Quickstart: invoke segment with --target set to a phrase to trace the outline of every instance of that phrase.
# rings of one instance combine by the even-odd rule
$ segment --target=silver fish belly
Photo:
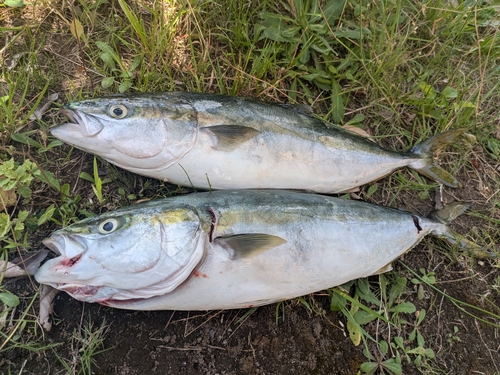
[[[262,305],[303,295],[341,284],[350,280],[379,273],[392,261],[413,247],[427,234],[443,237],[451,242],[473,247],[450,230],[446,223],[463,212],[466,206],[460,203],[439,219],[429,219],[398,210],[360,202],[318,195],[275,190],[243,191],[200,193],[163,199],[127,207],[85,220],[57,231],[43,243],[60,255],[45,263],[35,275],[37,281],[67,292],[76,299],[119,308],[141,310],[201,310],[238,308]]]
[[[399,168],[407,166],[441,183],[455,187],[459,185],[456,179],[433,162],[433,155],[438,149],[451,143],[464,133],[463,129],[452,130],[438,135],[414,147],[410,152],[400,153],[387,150],[359,136],[334,126],[329,126],[314,118],[290,107],[242,98],[207,94],[174,92],[170,93],[140,94],[130,96],[118,95],[67,104],[62,111],[73,121],[52,128],[51,132],[56,137],[83,150],[96,154],[125,169],[142,175],[169,181],[175,184],[204,189],[246,189],[253,188],[298,189],[326,193],[344,192],[380,178]]]

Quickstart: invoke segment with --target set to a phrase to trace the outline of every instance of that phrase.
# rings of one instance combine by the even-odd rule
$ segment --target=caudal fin
[[[455,202],[445,206],[442,209],[434,211],[428,216],[431,219],[446,225],[445,230],[438,233],[433,233],[447,242],[452,246],[455,246],[462,250],[466,251],[478,258],[494,258],[499,256],[496,254],[486,250],[473,242],[466,239],[462,236],[452,231],[447,225],[451,223],[454,219],[464,213],[470,206],[470,204],[462,202]]]
[[[442,148],[450,144],[465,133],[466,129],[456,129],[447,131],[432,137],[412,148],[411,152],[419,156],[425,163],[424,167],[420,166],[410,166],[422,174],[447,186],[454,187],[459,187],[460,183],[448,172],[434,163],[434,154]]]

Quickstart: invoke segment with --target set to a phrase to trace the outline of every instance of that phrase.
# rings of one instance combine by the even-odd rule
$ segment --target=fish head
[[[34,276],[38,282],[67,292],[74,298],[82,301],[104,303],[110,300],[127,300],[151,297],[168,293],[185,281],[203,258],[207,239],[196,210],[189,207],[177,207],[166,209],[157,209],[147,205],[141,208],[130,207],[105,214],[79,222],[57,231],[42,242],[59,255],[43,264]]]
[[[101,156],[105,159],[125,169],[133,170],[162,169],[169,167],[187,153],[192,147],[196,139],[197,123],[196,114],[189,102],[184,102],[180,99],[172,99],[142,95],[132,96],[116,95],[103,98],[92,99],[66,104],[61,110],[71,121],[51,128],[52,135],[59,139],[85,151]]]

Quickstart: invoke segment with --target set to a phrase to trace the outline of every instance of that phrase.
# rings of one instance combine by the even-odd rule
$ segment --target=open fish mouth
[[[73,133],[75,132],[85,136],[90,137],[98,135],[104,128],[100,121],[92,116],[81,112],[75,109],[73,109],[66,107],[59,109],[65,116],[69,118],[71,122],[60,125],[55,127],[51,129],[52,134],[58,138],[64,139],[64,133]]]
[[[73,123],[78,124],[81,122],[81,119],[79,118],[77,113],[67,108],[61,108],[60,111],[62,113],[72,121]]]

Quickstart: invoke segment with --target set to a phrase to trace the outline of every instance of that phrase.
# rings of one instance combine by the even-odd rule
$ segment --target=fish
[[[218,190],[159,199],[120,208],[79,222],[58,230],[42,242],[58,256],[41,265],[34,277],[38,282],[66,292],[77,300],[123,309],[142,310],[205,310],[247,308],[273,303],[316,292],[359,278],[375,275],[390,269],[390,263],[414,247],[428,234],[439,237],[459,248],[481,250],[479,246],[452,231],[447,224],[467,209],[468,204],[456,202],[446,206],[431,217],[424,217],[404,211],[358,201],[308,193],[276,190]]]
[[[293,106],[267,103],[247,98],[200,93],[167,92],[127,95],[117,95],[80,101],[66,104],[61,110],[71,121],[51,128],[51,135],[84,151],[97,155],[117,166],[137,174],[197,189],[281,189],[302,190],[329,194],[347,192],[367,183],[377,180],[402,167],[408,167],[446,186],[459,187],[459,183],[453,176],[434,162],[436,152],[463,135],[466,129],[453,129],[434,136],[416,145],[409,152],[396,152],[385,149],[365,138],[336,126],[327,124],[311,116],[306,105]]]

